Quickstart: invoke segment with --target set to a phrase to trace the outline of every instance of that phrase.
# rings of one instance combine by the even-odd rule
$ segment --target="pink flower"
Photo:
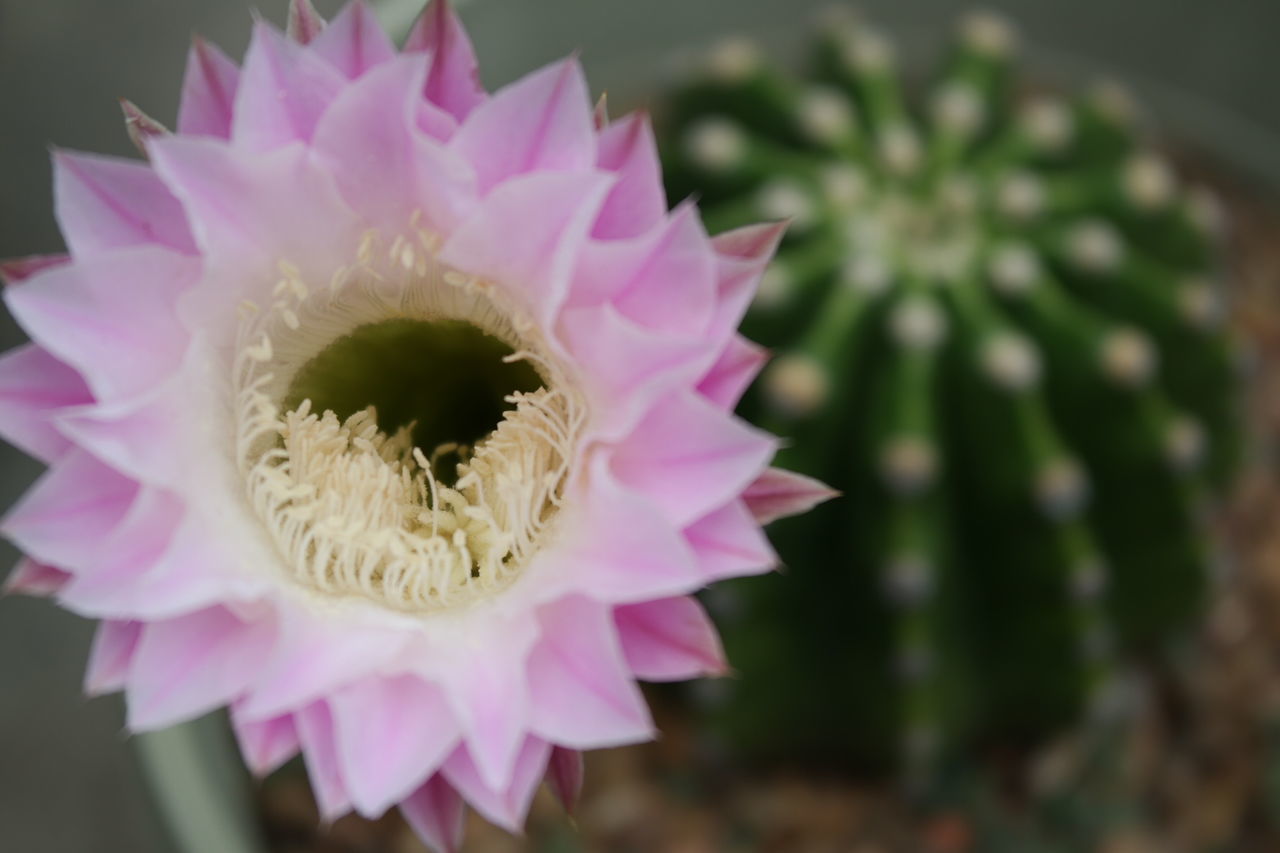
[[[667,210],[649,126],[643,115],[597,126],[580,68],[572,59],[538,71],[489,96],[480,88],[470,42],[444,1],[436,0],[398,52],[358,1],[326,26],[305,1],[293,5],[289,38],[259,22],[242,68],[202,41],[192,47],[175,135],[126,104],[128,126],[150,163],[63,152],[55,154],[57,214],[71,255],[6,264],[8,306],[35,341],[0,360],[0,431],[51,467],[4,523],[4,532],[30,556],[10,586],[55,595],[68,608],[101,621],[86,680],[89,692],[125,690],[131,729],[163,727],[227,704],[247,763],[264,774],[301,750],[324,815],[378,814],[397,803],[424,839],[447,850],[458,844],[464,801],[501,826],[517,829],[541,779],[570,801],[581,779],[577,750],[643,741],[654,729],[635,679],[682,679],[724,671],[717,633],[690,593],[719,578],[768,570],[775,560],[759,524],[828,496],[818,484],[766,468],[776,442],[733,417],[732,408],[765,356],[733,331],[782,230],[770,224],[708,238],[692,205]]]

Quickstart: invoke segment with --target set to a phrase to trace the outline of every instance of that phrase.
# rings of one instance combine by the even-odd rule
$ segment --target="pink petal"
[[[151,168],[146,163],[104,156],[54,151],[55,210],[63,234],[73,255],[129,246],[156,245],[194,254],[195,247],[182,207]]]
[[[127,134],[139,152],[146,158],[149,140],[153,138],[168,135],[170,131],[160,123],[146,114],[129,100],[121,98],[120,102],[125,121]]]
[[[14,568],[4,583],[3,590],[4,594],[21,594],[36,597],[44,597],[57,594],[71,577],[71,573],[28,559],[23,559]]]
[[[373,818],[409,795],[437,770],[459,741],[459,731],[441,689],[417,677],[407,676],[373,677],[341,689],[329,697],[328,702],[333,717],[338,755],[344,779],[357,812]]]
[[[475,198],[474,176],[466,163],[420,130],[415,116],[435,108],[423,103],[418,92],[426,69],[422,56],[399,58],[378,67],[344,90],[318,123],[313,144],[314,151],[329,160],[340,190],[350,205],[386,235],[403,233],[416,213],[421,216],[421,225],[443,234],[451,231]],[[453,121],[447,114],[439,113],[432,121]]]
[[[211,136],[222,139],[230,138],[240,74],[238,67],[218,48],[197,37],[193,42],[188,59],[177,123],[178,133]]]
[[[90,403],[92,396],[81,375],[36,344],[27,344],[0,355],[0,435],[25,452],[46,463],[62,456],[71,446],[69,440],[55,429],[52,420],[61,410]]]
[[[57,429],[76,443],[117,470],[139,481],[161,485],[180,482],[180,475],[172,463],[186,451],[180,429],[188,423],[189,411],[184,408],[182,396],[162,391],[129,401],[69,410],[57,417]]]
[[[637,677],[653,681],[675,681],[707,675],[718,676],[727,673],[727,666],[716,629],[701,606],[694,598],[685,596],[657,600],[619,607],[615,612],[615,619],[628,666]]]
[[[550,748],[547,743],[537,738],[529,737],[524,740],[519,750],[509,784],[492,788],[478,771],[466,749],[460,746],[446,762],[443,773],[447,779],[472,807],[493,823],[513,833],[519,833],[533,796],[544,774]]]
[[[406,821],[419,837],[429,846],[442,853],[455,853],[460,849],[464,835],[464,803],[462,798],[446,780],[442,774],[435,774],[400,804],[400,810]]]
[[[719,286],[720,306],[714,326],[721,333],[727,335],[737,328],[758,287],[760,279],[786,231],[787,223],[780,222],[746,226],[719,234],[712,238],[712,243],[720,257],[719,270]]]
[[[575,261],[612,180],[601,172],[533,174],[511,179],[488,194],[472,216],[462,223],[441,249],[439,257],[443,263],[503,287],[536,318],[545,322],[555,315],[566,296]]]
[[[88,695],[96,696],[124,689],[141,639],[143,623],[135,621],[104,620],[98,624],[90,654],[85,680],[84,689]]]
[[[230,709],[230,719],[243,756],[247,765],[256,776],[265,777],[298,753],[301,745],[293,715],[287,714],[265,720],[248,720],[243,717],[242,702],[234,702]]]
[[[292,142],[309,140],[320,116],[345,83],[342,74],[329,63],[304,47],[288,40],[268,24],[260,21],[255,25],[235,103],[232,139],[237,146],[250,151],[268,151]]]
[[[324,30],[326,23],[323,17],[319,14],[310,0],[290,0],[287,16],[286,35],[295,42],[304,45],[310,44]]]
[[[433,0],[416,22],[404,45],[404,52],[426,52],[431,54],[431,66],[424,90],[427,100],[443,108],[461,122],[487,96],[480,82],[477,60],[469,38],[448,0]]]
[[[531,699],[530,720],[533,730],[549,741],[578,749],[600,748],[645,741],[654,737],[654,727],[644,700],[626,664],[608,606],[579,597],[571,597],[543,607],[539,613],[544,634],[528,660],[528,677]]]
[[[130,728],[135,731],[155,729],[198,716],[235,698],[255,675],[257,665],[269,646],[271,638],[271,623],[259,621],[244,622],[224,607],[214,607],[174,619],[148,623],[145,627],[130,669],[128,691],[128,716]]]
[[[584,776],[584,765],[582,752],[558,746],[554,746],[550,754],[545,779],[550,790],[567,813],[572,814],[576,808],[582,791]]]
[[[322,818],[331,822],[351,810],[351,803],[341,771],[337,753],[332,716],[325,702],[319,701],[306,707],[296,715],[296,723],[311,784]]]
[[[656,405],[617,449],[611,467],[621,482],[649,498],[673,524],[683,527],[739,494],[759,476],[775,453],[777,441],[693,392],[685,391],[669,395]]]
[[[711,369],[698,385],[699,393],[727,411],[733,411],[743,394],[771,356],[768,351],[739,335],[734,335]]]
[[[759,574],[770,571],[779,565],[779,560],[759,525],[742,500],[735,500],[699,520],[684,530],[685,539],[696,552],[700,570],[707,582],[732,577]]]
[[[743,492],[743,498],[759,524],[766,524],[782,517],[804,513],[818,504],[839,496],[839,493],[817,480],[794,472],[776,468],[768,468]]]
[[[577,60],[567,60],[535,72],[500,90],[472,111],[451,141],[451,146],[471,162],[477,174],[481,191],[486,193],[510,178],[531,171],[587,171],[595,165],[596,147],[586,83]]]
[[[157,386],[180,364],[189,339],[177,316],[177,299],[199,279],[202,268],[198,259],[149,245],[105,252],[88,262],[55,267],[18,287],[6,289],[4,295],[11,311],[32,337],[41,341],[58,359],[80,370],[99,399],[112,400],[134,396]]]
[[[396,56],[396,49],[365,3],[360,0],[351,0],[320,34],[315,39],[310,48],[315,54],[327,60],[350,79],[355,79],[374,67],[390,60]]]
[[[9,285],[17,284],[26,280],[47,269],[65,264],[70,261],[70,256],[65,254],[51,254],[47,255],[33,255],[0,261],[0,280]]]
[[[7,515],[2,524],[4,535],[37,560],[67,569],[89,564],[107,538],[126,515],[138,492],[138,484],[113,470],[85,452],[76,450],[57,460]]]
[[[607,126],[599,136],[598,167],[618,174],[618,181],[605,203],[592,235],[601,239],[633,237],[655,227],[665,215],[667,207],[656,143],[647,114],[635,113]]]

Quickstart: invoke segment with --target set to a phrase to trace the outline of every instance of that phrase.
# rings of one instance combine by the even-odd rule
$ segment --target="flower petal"
[[[599,135],[597,164],[601,168],[618,174],[619,178],[604,205],[592,235],[601,239],[616,239],[636,236],[656,226],[665,215],[667,207],[656,143],[648,115],[636,113],[625,117],[605,128]]]
[[[567,813],[572,814],[575,810],[581,794],[584,776],[584,764],[582,752],[558,746],[554,746],[549,757],[545,780],[549,789]]]
[[[655,681],[683,680],[706,675],[717,676],[726,674],[728,668],[717,632],[703,608],[693,597],[682,596],[618,607],[614,615],[628,666],[639,678]]]
[[[34,276],[43,270],[63,265],[70,262],[70,256],[66,254],[49,254],[45,255],[32,255],[0,261],[0,280],[9,285],[18,284]]]
[[[395,47],[366,4],[360,0],[351,0],[315,39],[310,46],[313,53],[327,60],[348,78],[355,79],[374,67],[390,60],[396,56]]]
[[[37,597],[44,597],[56,594],[71,578],[71,573],[28,559],[22,559],[14,568],[6,579],[3,588],[3,594],[19,594]]]
[[[513,833],[519,833],[535,791],[545,771],[550,746],[539,738],[529,737],[524,740],[516,756],[510,780],[506,785],[492,787],[486,782],[465,748],[459,747],[444,765],[444,775],[473,808],[493,823]]]
[[[546,170],[580,172],[590,170],[596,162],[596,146],[586,83],[577,60],[567,60],[543,68],[502,89],[471,111],[449,144],[471,162],[477,174],[481,191],[486,193],[510,178],[529,172]]]
[[[40,461],[48,463],[62,456],[71,446],[70,441],[55,429],[52,420],[61,410],[90,403],[92,396],[80,373],[54,357],[39,345],[27,344],[0,355],[0,436]]]
[[[448,0],[433,0],[418,19],[405,42],[403,52],[428,52],[431,56],[431,65],[424,89],[425,96],[432,103],[442,108],[461,121],[487,96],[480,82],[478,64],[470,39]]]
[[[569,597],[543,607],[539,614],[543,629],[542,638],[528,659],[531,728],[549,741],[578,749],[609,747],[649,740],[654,734],[654,727],[644,700],[626,664],[608,606],[580,597]]]
[[[243,702],[234,702],[230,708],[230,719],[243,756],[247,765],[256,776],[263,777],[277,769],[299,752],[301,745],[294,716],[286,714],[264,720],[244,719],[242,709]]]
[[[316,9],[310,0],[290,0],[287,16],[286,35],[295,42],[304,45],[310,44],[325,28],[326,22]]]
[[[155,245],[193,254],[195,246],[181,205],[148,164],[126,159],[56,150],[53,154],[55,209],[61,230],[74,256],[128,246]]]
[[[839,493],[817,480],[804,475],[778,468],[768,468],[743,492],[743,498],[758,523],[765,524],[780,518],[805,512],[818,504],[839,496]]]
[[[351,802],[338,758],[334,728],[331,712],[325,702],[317,701],[300,711],[295,718],[297,729],[311,784],[322,819],[326,821],[334,820],[351,810]]]
[[[127,683],[131,666],[139,646],[144,623],[133,621],[104,620],[98,624],[90,654],[84,685],[85,692],[92,696],[101,695],[123,689]]]
[[[757,522],[741,500],[734,500],[707,515],[685,529],[684,536],[689,545],[695,550],[701,572],[707,582],[733,577],[765,573],[777,567],[781,562]]]
[[[719,257],[719,285],[720,307],[713,328],[726,336],[737,328],[757,290],[759,283],[787,228],[787,222],[776,222],[742,227],[716,235],[711,241]]]
[[[400,804],[400,811],[409,825],[426,844],[441,853],[456,853],[461,846],[464,835],[464,821],[465,811],[463,799],[441,774],[435,774]]]
[[[734,335],[716,362],[697,386],[700,394],[727,411],[733,410],[746,390],[769,359],[770,352],[739,335]]]
[[[240,74],[239,68],[218,48],[196,37],[189,53],[176,129],[182,134],[205,135],[223,139],[230,138]]]

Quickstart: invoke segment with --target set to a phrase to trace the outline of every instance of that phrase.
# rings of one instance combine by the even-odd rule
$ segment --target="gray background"
[[[0,214],[0,257],[61,249],[51,213],[47,145],[130,155],[115,100],[125,94],[163,122],[172,123],[189,34],[197,31],[239,56],[248,38],[248,3],[230,0],[0,0]],[[1034,65],[1047,74],[1071,76],[1082,70],[1109,72],[1133,83],[1164,124],[1214,149],[1238,168],[1280,187],[1280,67],[1275,43],[1280,31],[1280,2],[1270,0],[1042,0],[996,4],[1022,21]],[[169,847],[152,814],[122,729],[122,709],[117,697],[85,701],[78,686],[92,626],[44,602],[10,597],[0,604],[0,848],[18,851],[154,851]],[[674,58],[724,32],[763,33],[785,55],[802,37],[804,11],[827,4],[789,0],[475,0],[462,6],[485,65],[486,82],[496,86],[531,68],[579,48],[595,90],[609,89],[614,103],[638,103],[653,80],[669,72]],[[908,55],[929,51],[954,13],[968,4],[946,0],[864,0],[867,15],[909,38]],[[8,506],[39,471],[36,465],[9,448],[0,449],[0,506]],[[381,9],[389,21],[408,21],[418,0],[389,0]],[[0,317],[0,341],[5,349],[22,338],[7,317]],[[263,0],[257,5],[269,19],[281,21],[286,0]],[[3,545],[0,574],[14,561],[13,551]],[[338,2],[317,2],[324,12],[333,12]]]

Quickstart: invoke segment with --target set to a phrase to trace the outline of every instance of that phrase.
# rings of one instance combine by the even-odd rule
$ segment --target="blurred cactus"
[[[763,218],[788,218],[792,226],[744,326],[777,356],[742,405],[749,418],[791,437],[784,464],[832,482],[846,497],[775,530],[786,573],[715,590],[731,658],[743,674],[720,698],[725,729],[741,749],[925,766],[954,747],[996,735],[1004,742],[1031,742],[1085,715],[1118,656],[1156,652],[1197,614],[1210,572],[1202,516],[1207,497],[1226,482],[1238,452],[1233,363],[1213,280],[1221,215],[1207,192],[1184,189],[1171,168],[1141,141],[1133,105],[1117,86],[1101,86],[1073,101],[1026,91],[1011,67],[1016,37],[1005,20],[979,12],[964,20],[944,68],[917,108],[899,81],[891,42],[850,15],[832,14],[817,37],[811,74],[801,82],[769,68],[749,42],[727,41],[668,98],[660,115],[670,196],[698,196],[712,232]]]

